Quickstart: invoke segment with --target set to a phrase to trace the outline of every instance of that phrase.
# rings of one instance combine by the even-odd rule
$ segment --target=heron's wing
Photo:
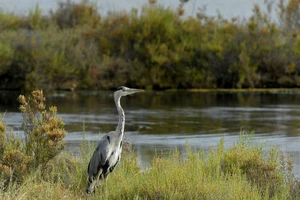
[[[89,172],[89,174],[97,174],[100,167],[105,165],[106,162],[109,156],[110,148],[110,134],[108,134],[104,136],[103,137],[99,142],[96,149],[95,150],[89,164],[88,170]]]

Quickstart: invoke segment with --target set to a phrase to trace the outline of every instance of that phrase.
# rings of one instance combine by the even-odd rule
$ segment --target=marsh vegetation
[[[300,68],[299,53],[300,46],[299,27],[299,0],[282,0],[278,2],[266,0],[268,11],[263,10],[256,4],[253,8],[253,15],[247,19],[235,18],[228,20],[221,16],[215,17],[207,16],[203,10],[199,10],[197,16],[191,17],[183,17],[184,7],[178,3],[178,10],[173,10],[163,6],[155,1],[151,1],[140,10],[133,10],[129,12],[111,12],[107,14],[99,13],[95,5],[86,1],[75,3],[68,1],[60,3],[58,9],[44,16],[38,6],[32,9],[27,17],[0,11],[0,89],[30,90],[39,88],[51,90],[62,89],[74,90],[79,89],[108,89],[117,85],[125,85],[133,87],[152,89],[183,88],[252,88],[299,87],[300,83],[299,72]],[[276,21],[269,16],[271,12],[276,14]]]

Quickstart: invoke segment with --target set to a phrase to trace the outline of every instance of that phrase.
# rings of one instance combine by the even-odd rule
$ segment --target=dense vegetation
[[[90,195],[89,199],[225,199],[267,199],[276,199],[280,200],[287,199],[295,200],[300,198],[300,183],[292,173],[293,164],[288,154],[281,152],[277,147],[265,149],[265,144],[253,143],[252,135],[242,132],[238,141],[230,148],[224,149],[224,137],[219,143],[216,149],[211,148],[208,152],[192,150],[188,144],[184,154],[175,149],[167,156],[155,155],[148,169],[140,169],[137,159],[130,146],[127,142],[123,152],[121,163],[109,177],[107,181],[98,188],[96,196]],[[87,182],[87,165],[96,145],[88,142],[83,138],[80,154],[75,157],[63,150],[64,144],[62,140],[66,134],[62,119],[56,116],[56,107],[45,108],[45,99],[42,91],[36,90],[27,98],[21,95],[19,99],[23,120],[24,140],[19,139],[12,131],[7,130],[1,116],[0,120],[0,199],[86,199],[85,189]]]
[[[30,96],[27,99],[21,94],[18,99],[21,104],[19,108],[22,113],[23,119],[22,127],[24,132],[24,141],[17,137],[11,132],[7,132],[5,124],[2,123],[2,116],[0,120],[0,166],[1,188],[4,189],[12,182],[22,183],[28,173],[40,166],[44,167],[47,163],[59,153],[64,147],[64,143],[63,138],[65,137],[66,133],[62,119],[56,116],[56,107],[50,107],[48,112],[46,109],[45,100],[42,91],[38,90],[32,92]]]
[[[208,17],[201,8],[196,17],[184,17],[184,5],[179,5],[177,11],[164,7],[152,0],[140,10],[134,9],[130,12],[112,12],[106,15],[101,15],[97,10],[96,6],[86,1],[75,3],[68,1],[59,4],[59,8],[43,17],[38,5],[27,16],[21,16],[0,11],[0,89],[22,89],[29,90],[39,88],[48,89],[108,89],[117,85],[125,85],[142,88],[155,89],[178,88],[251,88],[296,87],[300,86],[300,38],[299,34],[300,30],[300,0],[280,0],[277,6],[272,0],[266,1],[268,10],[263,12],[258,6],[254,5],[252,16],[248,19],[236,18],[229,20],[222,17]],[[270,13],[276,12],[276,21],[271,18]]]

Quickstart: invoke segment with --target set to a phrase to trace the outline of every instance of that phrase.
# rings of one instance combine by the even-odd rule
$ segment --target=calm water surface
[[[186,141],[194,148],[207,150],[210,146],[215,148],[221,138],[225,137],[225,148],[229,147],[237,141],[240,130],[254,130],[256,134],[254,139],[260,142],[267,142],[267,146],[278,145],[281,150],[291,152],[295,167],[294,171],[299,178],[300,176],[300,90],[291,92],[190,92],[186,91],[178,92],[146,92],[122,98],[121,103],[126,113],[126,137],[133,145],[141,166],[147,166],[153,157],[155,153],[167,154],[171,149],[178,148],[185,156]],[[98,141],[103,134],[115,129],[118,118],[116,109],[113,100],[113,92],[105,91],[97,92],[63,92],[46,94],[47,104],[57,106],[59,115],[65,122],[68,133],[66,138],[67,150],[76,155],[79,151],[84,132],[86,140],[93,141]],[[18,110],[17,93],[9,92],[0,92],[0,113],[6,112],[3,121],[18,134],[22,136],[21,126],[22,118]]]

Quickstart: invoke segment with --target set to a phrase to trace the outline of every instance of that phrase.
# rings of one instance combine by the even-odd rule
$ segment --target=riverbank
[[[251,88],[235,89],[237,88],[226,89],[222,88],[218,89],[186,89],[182,90],[182,91],[199,92],[238,92],[245,92],[249,93],[253,92],[270,93],[280,93],[284,92],[289,93],[295,93],[295,94],[300,92],[300,87],[298,88]],[[165,91],[181,91],[180,89],[169,89]]]
[[[158,90],[171,89],[184,89],[193,88],[198,89],[241,88],[296,88],[300,86],[300,70],[299,55],[300,50],[298,17],[296,8],[300,1],[289,1],[285,3],[280,1],[277,6],[276,14],[279,20],[275,23],[268,14],[276,9],[269,0],[269,11],[262,10],[259,6],[254,5],[252,16],[247,19],[234,18],[230,20],[221,17],[210,17],[202,10],[198,10],[196,16],[188,18],[182,17],[185,8],[178,3],[178,10],[162,6],[151,1],[140,10],[133,10],[129,12],[112,12],[108,15],[101,15],[92,3],[73,3],[68,1],[59,4],[58,8],[48,15],[44,16],[38,6],[32,10],[28,16],[20,16],[9,13],[0,12],[0,52],[0,89],[30,91],[37,88],[48,90],[76,90],[87,89],[91,90],[110,89],[118,85]]]
[[[207,153],[192,150],[187,143],[187,158],[181,159],[180,153],[175,150],[171,151],[167,157],[156,156],[151,163],[151,166],[145,171],[141,171],[137,162],[137,158],[129,148],[123,152],[122,160],[113,173],[109,175],[107,182],[101,184],[97,191],[95,196],[88,196],[92,199],[169,199],[278,199],[298,199],[300,190],[299,180],[294,179],[290,171],[292,163],[286,155],[277,150],[275,146],[266,152],[262,144],[255,143],[251,142],[251,136],[242,134],[236,144],[228,149],[224,149],[224,138],[219,142],[218,148]],[[0,191],[0,199],[84,199],[88,197],[85,193],[85,189],[87,182],[87,175],[86,170],[87,164],[95,147],[95,143],[90,143],[84,140],[81,145],[81,153],[79,157],[75,158],[70,155],[63,153],[49,162],[43,171],[36,171],[28,175],[21,185],[17,184],[11,185],[4,191]]]

